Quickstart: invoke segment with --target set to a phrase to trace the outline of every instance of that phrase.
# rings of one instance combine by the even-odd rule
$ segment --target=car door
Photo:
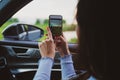
[[[7,65],[13,77],[14,77],[18,80],[32,80],[34,76],[38,66],[38,62],[40,58],[41,58],[39,49],[38,48],[38,42],[40,42],[45,39],[45,37],[43,38],[39,41],[31,41],[13,40],[5,40],[3,35],[1,34],[0,47],[0,53],[1,63],[4,63],[0,65],[2,66],[6,66]],[[13,16],[11,21],[10,18],[10,17],[27,4],[32,0],[10,0],[12,1],[4,2],[6,5],[0,8],[0,24],[1,28],[0,28],[1,33],[2,33],[4,28],[8,27],[11,24],[10,21],[13,23],[18,21],[14,19],[13,20]],[[73,57],[74,65],[77,72],[79,72],[82,67],[81,68],[79,64],[78,66],[78,62],[80,62],[80,61],[76,53],[78,53],[77,46],[78,46],[76,42],[76,35],[72,35],[74,36],[68,41],[69,43],[68,45],[70,50]],[[56,53],[54,65],[52,69],[51,78],[51,80],[60,80],[61,78],[61,71],[60,62],[59,58],[60,58],[59,52],[56,51]],[[73,27],[73,32],[65,32],[64,34],[68,36],[70,33],[70,35],[75,34],[75,28],[76,24],[73,24],[69,26],[69,27]],[[42,26],[43,29],[43,26],[47,26],[46,23],[48,24],[48,20],[47,19],[42,22],[46,24],[39,25],[40,21],[39,23],[35,22],[36,26]],[[65,23],[66,21],[64,20],[64,26],[69,25]],[[32,35],[31,32],[32,34],[31,29],[29,33]],[[44,4],[47,3],[46,1]],[[67,26],[68,30],[70,30],[69,29]],[[66,29],[65,27],[64,31]],[[45,35],[46,31],[44,34]],[[33,16],[35,16],[34,14]],[[24,23],[26,23],[25,21]],[[5,77],[4,75],[3,77]]]

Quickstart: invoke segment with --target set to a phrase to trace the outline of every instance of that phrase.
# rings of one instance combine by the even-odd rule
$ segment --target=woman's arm
[[[69,80],[71,78],[76,76],[76,74],[74,68],[72,59],[72,55],[65,55],[65,56],[61,58],[61,62],[62,76],[62,80]]]
[[[52,36],[51,32],[49,28],[47,28],[48,32],[48,38],[44,41],[38,44],[39,50],[40,50],[41,58],[39,62],[39,66],[34,78],[34,80],[50,80],[51,70],[52,67],[55,54],[55,46]]]
[[[54,62],[52,58],[47,57],[43,57],[45,58],[41,58],[39,61],[39,64],[38,69],[35,75],[33,80],[50,80],[51,71],[53,63]]]
[[[55,39],[56,49],[60,52],[61,60],[60,59],[61,63],[62,75],[62,80],[70,80],[68,79],[74,76],[76,76],[76,74],[74,68],[72,59],[72,55],[71,55],[69,50],[67,41],[65,37],[63,36],[65,35],[60,35],[62,36],[55,37]]]

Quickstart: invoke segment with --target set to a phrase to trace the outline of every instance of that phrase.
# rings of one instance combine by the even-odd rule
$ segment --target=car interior
[[[51,5],[55,4],[55,6],[59,4],[56,2],[58,1],[52,0],[32,0],[0,0],[0,80],[32,80],[34,76],[38,66],[38,60],[41,58],[39,49],[38,48],[38,43],[45,39],[43,38],[46,32],[43,28],[43,27],[48,25],[43,24],[39,26],[43,26],[42,27],[38,27],[40,22],[39,19],[37,22],[36,20],[36,25],[34,24],[30,24],[34,22],[31,22],[20,21],[15,17],[18,15],[23,16],[24,18],[20,20],[24,20],[29,21],[30,18],[31,20],[31,21],[35,19],[33,18],[32,17],[38,15],[31,12],[35,12],[31,10],[29,10],[30,8],[34,10],[37,7],[33,8],[34,4],[38,7],[38,9],[40,8],[43,10],[37,10],[40,16],[41,14],[42,16],[42,11],[46,10],[46,12],[49,8],[49,6],[47,7],[42,7],[50,4]],[[84,73],[85,69],[85,66],[83,66],[84,62],[82,62],[81,61],[78,57],[77,53],[78,53],[77,47],[78,45],[76,40],[75,43],[73,39],[73,43],[71,42],[68,43],[68,45],[72,55],[75,67],[76,72],[81,74]],[[60,56],[58,51],[56,51],[56,53],[54,65],[52,69],[51,78],[51,80],[61,80],[61,74],[60,59],[59,61]],[[76,5],[77,3],[77,1],[71,0],[71,4],[68,5],[72,6],[70,5],[74,3],[74,4],[71,8],[73,11],[72,15],[74,15]],[[57,11],[61,9],[61,7],[57,7],[56,12],[52,11],[54,13],[50,13],[44,16],[48,17],[48,15],[53,14],[62,14],[58,12]],[[67,12],[67,10],[62,7],[61,13],[62,12]],[[32,16],[28,19],[27,19],[26,19],[28,14],[31,14],[32,13]],[[62,0],[62,3],[59,5],[62,6],[61,4],[62,4],[65,2],[64,6],[67,3],[66,1]],[[45,23],[49,21],[46,19],[45,21],[41,21],[41,23]],[[24,8],[29,11],[26,11],[24,13]],[[78,62],[82,64],[81,65],[77,65],[78,63]],[[67,9],[69,9],[69,7],[70,6],[66,6],[63,7],[68,7]],[[23,14],[27,12],[28,12],[27,15]],[[66,25],[65,22],[66,18],[64,21],[65,26]],[[73,24],[72,24],[72,26],[77,26]],[[73,35],[74,38],[77,35]],[[59,0],[58,0],[59,3],[61,1]],[[54,6],[50,7],[53,8]],[[74,16],[71,18],[73,19]],[[51,3],[51,4],[49,3],[50,1]],[[34,3],[39,3],[37,4]],[[72,23],[74,20],[71,22]]]
[[[70,52],[72,55],[73,62],[76,73],[79,73],[82,77],[87,71],[89,75],[90,70],[88,66],[89,59],[88,56],[92,56],[91,60],[92,59],[95,65],[93,66],[100,66],[98,72],[103,72],[103,75],[109,79],[104,79],[107,80],[119,80],[119,59],[119,46],[118,42],[120,41],[118,38],[119,38],[119,16],[118,18],[119,12],[118,5],[116,5],[117,1],[112,1],[109,3],[111,1],[106,1],[107,3],[104,3],[105,0],[88,0],[87,4],[85,0],[82,1],[86,3],[81,5],[87,10],[84,11],[82,8],[83,14],[82,12],[83,18],[91,17],[86,21],[95,21],[94,20],[90,20],[94,17],[95,19],[99,19],[100,17],[100,20],[95,20],[97,26],[97,27],[93,26],[95,24],[91,24],[93,25],[89,27],[83,28],[87,30],[85,32],[83,29],[83,36],[82,34],[83,40],[82,49],[80,55],[78,55],[80,51],[76,48],[79,46],[77,42],[76,29],[77,23],[75,18],[76,16],[76,8],[78,1],[79,0],[24,0],[0,0],[0,80],[33,80],[33,78],[37,70],[38,66],[38,61],[41,57],[40,52],[38,48],[38,43],[40,43],[44,40],[46,39],[46,33],[47,35],[46,27],[48,26],[49,22],[49,15],[53,14],[58,15],[62,15],[63,19],[63,32],[68,42],[68,45]],[[61,80],[61,75],[60,56],[58,51],[56,51],[55,59],[51,75],[51,80]],[[89,14],[93,16],[86,15],[88,16],[84,16],[84,13]],[[87,54],[83,54],[82,51],[85,53],[92,53],[92,55]],[[92,8],[92,11],[88,7],[91,6]],[[93,13],[95,8],[95,14],[92,14],[93,10]],[[85,6],[89,3],[90,2],[89,6]],[[100,3],[97,6],[96,3]],[[84,38],[86,38],[86,41],[84,41]],[[98,68],[95,67],[97,71]],[[85,18],[84,21],[86,22]],[[87,37],[83,37],[86,36],[87,34]],[[114,5],[115,2],[115,7]],[[83,43],[86,42],[88,43]]]

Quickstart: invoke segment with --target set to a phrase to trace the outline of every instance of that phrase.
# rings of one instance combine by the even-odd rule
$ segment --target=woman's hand
[[[64,35],[59,36],[55,37],[54,42],[55,40],[56,48],[60,53],[61,57],[64,57],[66,55],[70,54],[70,53],[66,39],[64,36]]]
[[[43,57],[41,58],[45,57],[48,57],[54,59],[55,53],[55,45],[53,40],[51,31],[50,31],[49,27],[47,28],[48,34],[48,38],[44,41],[43,42],[38,44],[41,56]]]

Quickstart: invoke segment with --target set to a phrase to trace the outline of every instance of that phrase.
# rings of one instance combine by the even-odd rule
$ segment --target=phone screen
[[[51,30],[53,37],[54,39],[54,36],[60,36],[62,33],[62,16],[59,15],[55,16],[57,15],[53,15],[49,17],[49,26]]]
[[[62,27],[62,21],[58,19],[59,20],[55,19],[57,20],[50,20],[50,27]]]

